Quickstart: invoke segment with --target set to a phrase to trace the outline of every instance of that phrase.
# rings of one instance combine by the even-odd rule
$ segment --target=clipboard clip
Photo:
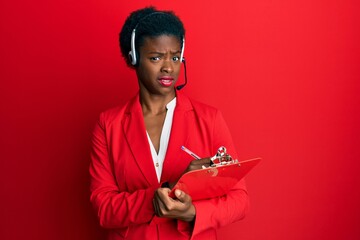
[[[211,167],[218,166],[227,165],[231,164],[238,163],[238,162],[237,158],[235,161],[227,152],[227,151],[226,147],[222,146],[217,150],[217,152],[214,156],[210,158],[211,162],[212,162]]]

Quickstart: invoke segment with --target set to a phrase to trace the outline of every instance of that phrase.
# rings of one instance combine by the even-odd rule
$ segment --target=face
[[[139,61],[139,65],[136,69],[136,71],[139,83],[140,91],[146,92],[152,95],[164,95],[175,94],[175,90],[174,87],[179,75],[181,64],[180,60],[181,50],[181,43],[176,37],[167,35],[163,35],[154,38],[146,37],[144,40],[144,44],[139,49],[140,58]]]

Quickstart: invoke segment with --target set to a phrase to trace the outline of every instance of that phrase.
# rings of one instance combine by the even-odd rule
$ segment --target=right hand
[[[210,158],[205,158],[201,159],[198,159],[191,161],[187,168],[184,172],[184,173],[195,170],[200,169],[202,169],[202,166],[209,167],[211,163],[211,162]]]
[[[211,163],[211,162],[210,158],[204,158],[202,159],[196,159],[190,162],[190,163],[186,169],[183,173],[182,175],[188,172],[195,170],[202,169],[202,166],[209,167]],[[171,190],[175,185],[177,181],[175,182],[170,182],[169,184]]]

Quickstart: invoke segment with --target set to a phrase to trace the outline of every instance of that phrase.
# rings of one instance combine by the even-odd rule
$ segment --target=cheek
[[[139,66],[138,67],[138,72],[142,75],[147,75],[148,71],[149,73],[149,69],[147,65],[147,64],[140,62]]]
[[[150,67],[144,64],[145,65],[139,66],[138,75],[139,80],[144,81],[150,81],[157,77],[157,73],[158,73],[156,68],[152,67]]]
[[[150,63],[146,62],[148,63],[144,63],[141,67],[142,70],[140,71],[145,72],[143,73],[149,75],[157,73],[159,71],[159,67],[154,64]]]
[[[174,70],[175,75],[178,77],[180,73],[182,68],[180,64],[179,66],[175,67]]]

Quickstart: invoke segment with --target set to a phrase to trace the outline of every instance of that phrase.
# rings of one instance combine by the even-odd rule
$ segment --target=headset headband
[[[136,38],[136,30],[139,24],[146,19],[151,16],[157,14],[167,14],[169,13],[161,12],[153,12],[149,14],[140,19],[133,30],[131,36],[131,51],[129,52],[129,56],[131,60],[131,64],[135,66],[138,62],[136,52],[135,42]],[[184,58],[183,59],[185,44],[185,40],[183,36],[182,42],[182,46],[180,58],[180,61],[183,62]]]

